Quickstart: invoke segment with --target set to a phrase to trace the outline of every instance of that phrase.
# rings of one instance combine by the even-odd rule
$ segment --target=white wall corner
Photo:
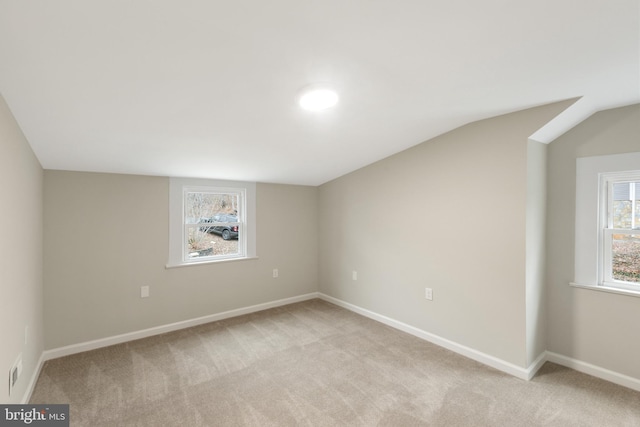
[[[526,370],[527,374],[526,380],[530,380],[534,378],[537,373],[547,361],[547,352],[545,351],[540,354],[530,365]]]

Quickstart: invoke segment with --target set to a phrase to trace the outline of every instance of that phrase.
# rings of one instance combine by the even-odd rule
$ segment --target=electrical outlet
[[[358,275],[357,271],[352,271],[352,279],[353,281],[357,281],[358,279]]]
[[[24,344],[27,345],[28,343],[28,325],[25,325],[24,336]]]
[[[141,298],[144,298],[149,297],[150,293],[149,292],[149,286],[141,286]]]
[[[10,396],[22,372],[22,355],[20,354],[10,369],[9,374],[9,394]]]
[[[425,288],[425,298],[428,300],[433,300],[433,290],[430,288]]]
[[[274,269],[273,270],[273,278],[278,278],[279,276],[279,272],[277,268],[276,268]]]

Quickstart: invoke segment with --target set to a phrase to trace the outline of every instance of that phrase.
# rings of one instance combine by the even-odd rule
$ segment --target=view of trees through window
[[[636,182],[619,182],[613,184],[613,201],[612,212],[613,228],[621,230],[638,230],[638,234],[628,233],[613,234],[612,250],[613,254],[612,271],[613,279],[627,282],[640,283],[640,181]]]
[[[239,193],[188,192],[185,196],[184,211],[186,234],[186,252],[189,258],[193,258],[230,255],[235,255],[239,253],[238,239],[241,229],[238,219],[238,215],[241,210]]]

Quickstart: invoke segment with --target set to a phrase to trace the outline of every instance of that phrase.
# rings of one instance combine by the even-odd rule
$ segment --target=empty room
[[[0,382],[0,425],[149,426],[640,426],[640,0],[536,1],[277,1],[0,0]]]

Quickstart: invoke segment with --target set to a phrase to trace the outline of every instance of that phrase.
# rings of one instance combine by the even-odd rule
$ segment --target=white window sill
[[[256,255],[251,257],[244,257],[230,258],[220,259],[201,261],[196,261],[187,263],[173,264],[168,264],[164,267],[167,269],[186,267],[195,266],[207,265],[212,264],[222,263],[239,261],[254,260],[259,258]]]
[[[578,288],[592,290],[602,292],[611,293],[629,296],[636,297],[640,297],[640,291],[631,290],[600,285],[589,285],[572,282],[571,281],[570,286]]]

